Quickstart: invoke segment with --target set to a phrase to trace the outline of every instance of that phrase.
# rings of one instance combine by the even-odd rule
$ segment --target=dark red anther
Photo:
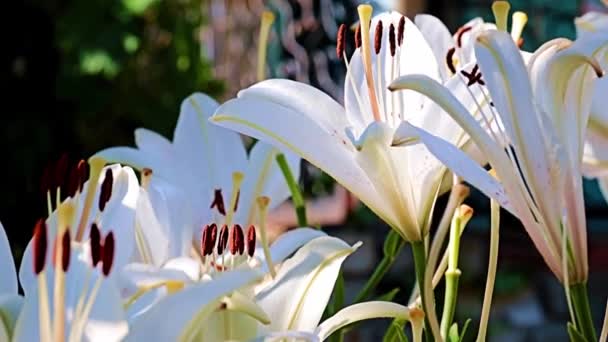
[[[99,201],[99,210],[102,211],[105,209],[106,205],[110,199],[112,194],[113,180],[113,175],[112,170],[109,168],[106,170],[104,179],[101,186]]]
[[[470,26],[464,26],[460,28],[459,28],[456,33],[457,47],[460,48],[462,47],[462,38],[463,34],[472,30],[472,27]]]
[[[214,222],[213,224],[211,224],[209,228],[210,232],[209,234],[210,238],[210,243],[209,254],[211,254],[213,253],[213,249],[215,246],[217,239],[217,230],[218,232],[217,226]]]
[[[391,23],[389,27],[389,45],[390,49],[391,57],[394,57],[395,55],[396,50],[395,33],[395,28],[393,24]]]
[[[358,48],[361,46],[362,42],[361,32],[361,28],[360,25],[358,25],[355,32],[355,47]]]
[[[220,230],[218,239],[218,243],[217,247],[218,255],[222,255],[223,253],[226,249],[228,242],[229,235],[229,231],[228,226],[224,224]]]
[[[346,30],[346,26],[345,24],[341,24],[338,31],[337,38],[336,52],[338,59],[342,59],[344,54],[346,42],[346,33],[345,35]]]
[[[86,161],[81,159],[78,163],[77,165],[78,175],[78,180],[79,184],[78,187],[78,191],[82,193],[83,188],[85,183],[88,178],[88,167]]]
[[[521,49],[524,44],[524,40],[521,36],[517,41],[517,45],[519,49],[520,48]]]
[[[207,225],[205,225],[202,230],[201,250],[201,251],[202,256],[206,256],[210,253],[208,253],[209,237],[209,226]]]
[[[71,240],[69,227],[64,233],[62,239],[62,258],[61,260],[62,264],[62,268],[64,272],[67,272],[70,263],[71,249]]]
[[[380,52],[382,40],[383,30],[383,24],[381,20],[379,20],[376,26],[375,34],[374,39],[374,46],[376,55],[378,55]]]
[[[456,74],[456,69],[454,65],[453,58],[454,55],[456,50],[455,47],[453,47],[449,49],[446,56],[446,64],[448,68],[452,74]]]
[[[470,86],[476,84],[474,83],[478,83],[483,86],[485,83],[482,78],[482,75],[480,71],[479,73],[479,68],[477,64],[476,64],[470,73],[465,71],[466,70],[461,70],[461,74],[467,78],[468,79],[467,86]]]
[[[224,216],[226,215],[226,214],[223,197],[221,189],[215,189],[214,192],[214,198],[210,207],[211,209],[216,208],[219,213]]]
[[[113,232],[110,231],[106,236],[104,241],[102,255],[103,253],[102,260],[102,271],[103,275],[107,277],[111,271],[114,259],[115,242]]]
[[[236,255],[237,253],[241,256],[244,252],[244,236],[243,231],[240,225],[236,224],[232,227],[232,228],[230,236],[230,250],[231,254]]]
[[[401,46],[403,44],[404,36],[405,22],[405,18],[406,17],[402,16],[399,21],[398,25],[397,40],[399,46]]]
[[[90,245],[92,264],[95,268],[100,261],[101,261],[102,253],[101,238],[101,234],[97,224],[93,223],[91,226],[90,235]]]
[[[247,239],[246,243],[247,247],[247,254],[252,258],[255,252],[256,240],[256,230],[254,226],[255,225],[250,225],[247,231]]]
[[[47,237],[47,228],[46,224],[43,219],[39,219],[36,224],[34,230],[33,241],[33,245],[34,249],[33,251],[34,271],[36,275],[40,274],[43,270],[45,265],[47,249],[48,242]]]

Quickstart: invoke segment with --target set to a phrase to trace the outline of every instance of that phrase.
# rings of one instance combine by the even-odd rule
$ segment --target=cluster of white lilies
[[[172,141],[147,129],[135,131],[136,147],[111,147],[74,166],[64,189],[54,175],[66,170],[65,160],[47,174],[45,187],[50,215],[37,223],[17,274],[4,229],[0,229],[0,341],[176,341],[323,340],[355,321],[376,318],[395,318],[388,340],[403,341],[404,322],[409,322],[414,341],[459,341],[458,323],[453,321],[458,289],[458,254],[460,237],[473,211],[462,204],[469,191],[463,180],[491,198],[490,247],[488,275],[477,341],[485,341],[497,263],[500,206],[518,217],[551,271],[563,285],[571,316],[566,328],[573,341],[597,341],[587,297],[588,262],[582,176],[597,177],[604,193],[608,195],[608,80],[602,77],[608,65],[608,16],[595,12],[576,19],[577,40],[554,39],[532,52],[520,51],[526,14],[515,11],[509,27],[509,3],[497,0],[493,5],[496,24],[473,19],[452,35],[437,18],[419,14],[414,22],[395,12],[373,16],[370,5],[360,5],[354,47],[346,47],[347,28],[342,24],[337,37],[337,53],[347,66],[344,106],[310,85],[283,79],[264,80],[264,47],[273,18],[265,12],[260,35],[260,82],[240,92],[237,97],[221,105],[206,95],[196,93],[184,100]],[[295,228],[268,242],[266,219],[273,209],[297,193],[300,157],[312,163],[349,190],[394,230],[385,244],[395,246],[395,237],[412,245],[418,287],[406,305],[377,299],[332,309],[333,315],[322,321],[344,260],[359,248],[310,227]],[[451,192],[445,213],[430,242],[431,218],[438,195]],[[440,318],[433,288],[444,278],[446,294]],[[248,152],[239,133],[259,140]],[[605,342],[607,328],[598,337]]]

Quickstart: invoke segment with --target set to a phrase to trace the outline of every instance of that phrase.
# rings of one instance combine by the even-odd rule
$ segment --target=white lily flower
[[[479,36],[475,48],[480,67],[496,110],[483,115],[500,117],[501,127],[500,138],[495,134],[486,132],[453,95],[435,81],[424,76],[403,76],[391,85],[392,89],[410,89],[424,94],[441,105],[448,114],[461,125],[489,160],[501,182],[497,181],[452,144],[409,124],[404,124],[401,133],[406,137],[416,137],[454,172],[489,196],[498,200],[501,205],[518,217],[553,273],[563,282],[566,270],[571,284],[584,282],[588,275],[586,229],[581,180],[581,166],[584,136],[589,110],[595,74],[602,75],[597,62],[590,57],[605,54],[607,36],[588,41],[576,41],[566,49],[561,40],[548,43],[539,49],[531,59],[529,73],[511,36],[501,31],[486,31]],[[568,268],[562,268],[562,226],[568,230]],[[512,146],[505,150],[497,140],[509,141]]]
[[[75,209],[66,224],[70,229],[70,238],[81,244],[90,233],[90,228],[94,222],[104,235],[111,231],[115,236],[117,246],[115,260],[115,264],[119,268],[130,261],[135,244],[134,228],[135,224],[135,209],[139,194],[139,183],[133,170],[129,167],[123,167],[117,164],[104,167],[105,161],[93,157],[92,168],[99,167],[99,177],[94,183],[95,187],[89,186],[89,181],[84,183],[73,197],[68,197],[60,206],[68,203]],[[30,241],[24,251],[19,272],[19,277],[26,296],[28,295],[32,286],[36,286],[35,276],[29,271],[33,262],[33,241]],[[48,236],[51,241],[56,240],[59,222],[57,209],[50,214],[45,223],[49,228]],[[49,258],[47,262],[49,267],[53,264]],[[81,239],[77,237],[82,230]],[[88,196],[89,191],[92,191],[92,196]],[[105,179],[111,175],[111,179]]]
[[[163,261],[161,267],[150,264],[133,263],[126,266],[120,271],[123,296],[127,297],[125,306],[128,310],[129,317],[135,317],[146,311],[156,302],[165,296],[201,282],[206,282],[224,273],[239,269],[259,269],[262,275],[266,274],[269,270],[262,249],[256,247],[254,242],[250,242],[246,245],[248,258],[239,255],[237,245],[223,253],[217,252],[223,247],[214,247],[213,256],[209,255],[205,260],[194,255],[174,258]],[[299,248],[313,239],[326,235],[322,231],[310,228],[299,228],[283,234],[270,246],[269,253],[273,264],[280,263]],[[200,255],[204,255],[206,251],[201,251]],[[232,247],[233,242],[229,242]]]
[[[157,220],[168,222],[169,228],[162,228],[171,236],[170,241],[174,243],[193,233],[200,242],[201,236],[200,228],[204,225],[214,223],[219,226],[237,224],[245,226],[255,223],[255,199],[263,195],[271,199],[271,209],[283,203],[291,194],[275,159],[280,151],[267,145],[258,143],[253,147],[248,156],[243,142],[238,134],[208,123],[208,119],[219,106],[217,102],[206,95],[198,93],[192,95],[183,101],[173,139],[170,141],[157,133],[144,129],[136,129],[135,136],[137,148],[127,147],[111,147],[95,154],[107,160],[129,164],[140,170],[151,169],[154,173],[149,185],[148,196],[144,196],[142,200],[156,202],[155,214],[160,215],[162,204],[158,203],[158,197],[167,197],[166,193],[177,190],[187,196],[180,200],[177,206],[166,200],[166,205],[179,208],[183,213],[189,212],[192,218],[184,221],[184,215],[172,215],[168,218],[156,217]],[[286,154],[289,165],[297,180],[299,176],[299,158],[291,154]],[[138,224],[147,228],[153,218],[138,215]],[[170,257],[177,257],[184,248],[178,247],[170,252]],[[167,184],[175,188],[167,189]],[[182,220],[176,223],[173,219]]]
[[[340,240],[311,229],[298,229],[281,236],[271,247],[271,257],[278,263],[297,249],[294,255],[280,264],[275,278],[268,276],[260,282],[267,271],[262,258],[256,258],[237,266],[235,270],[211,273],[198,282],[162,298],[133,320],[132,328],[129,338],[133,340],[152,339],[174,340],[181,338],[188,341],[202,338],[206,341],[247,340],[266,333],[287,330],[314,331],[328,302],[341,265],[344,259],[358,248],[358,244],[352,247]],[[174,312],[170,309],[177,306],[181,307],[179,315],[167,317],[165,312]],[[213,294],[212,296],[202,296],[203,292]],[[162,324],[157,320],[162,318]]]
[[[584,149],[583,166],[584,175],[588,177],[597,178],[601,190],[604,198],[608,198],[608,103],[605,94],[608,93],[608,78],[602,78],[596,82],[595,91],[591,109],[591,113],[588,124],[587,137]],[[575,19],[575,24],[578,38],[589,38],[595,35],[604,35],[608,34],[608,14],[597,12],[590,12],[580,17]],[[603,56],[598,56],[597,60],[604,70],[608,69],[608,53]]]
[[[424,314],[420,308],[414,306],[408,307],[398,304],[390,302],[378,301],[370,301],[351,305],[342,309],[333,316],[328,318],[315,328],[312,332],[306,331],[289,331],[271,332],[257,338],[253,341],[280,341],[286,339],[292,339],[300,341],[307,341],[314,342],[326,340],[331,334],[346,326],[363,320],[383,318],[396,318],[412,322],[414,334],[414,341],[422,341],[422,327]]]
[[[18,294],[18,287],[17,276],[14,261],[9,243],[3,226],[0,222],[0,319],[0,341],[10,341],[12,337],[15,324],[18,316],[21,311],[23,304],[23,297]]]
[[[20,273],[26,294],[21,312],[16,322],[12,340],[16,342],[24,341],[120,341],[126,335],[128,328],[121,305],[120,295],[110,275],[114,260],[115,242],[113,233],[108,233],[103,241],[97,228],[93,228],[97,233],[97,240],[82,243],[71,241],[70,231],[65,224],[74,209],[65,203],[59,206],[61,226],[56,228],[64,232],[55,240],[48,239],[50,232],[43,220],[38,221],[33,240],[34,257],[28,260],[33,264],[22,264]],[[35,278],[36,283],[32,284],[27,283],[30,278]]]
[[[381,14],[371,19],[371,6],[361,5],[361,28],[362,46],[356,50],[347,66],[348,72],[345,82],[345,107],[341,106],[327,95],[308,85],[288,80],[274,79],[261,82],[241,91],[238,96],[222,105],[210,120],[215,123],[272,144],[292,151],[327,173],[355,195],[405,239],[419,242],[428,231],[432,210],[446,170],[423,146],[408,148],[392,146],[394,130],[406,119],[463,146],[468,140],[462,130],[448,116],[438,115],[442,110],[413,91],[394,95],[385,88],[397,75],[423,73],[434,79],[439,79],[438,67],[433,52],[415,25],[408,19],[394,12]],[[464,98],[472,98],[470,89],[459,75],[448,81],[448,86]],[[376,37],[375,53],[371,51],[371,38]],[[345,39],[343,28],[338,38],[342,43]],[[471,102],[471,111],[477,106],[479,99]]]

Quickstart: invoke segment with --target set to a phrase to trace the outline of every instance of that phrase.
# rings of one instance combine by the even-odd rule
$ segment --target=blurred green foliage
[[[203,0],[160,1],[156,0],[130,0],[108,1],[103,0],[71,1],[50,0],[43,2],[35,1],[9,2],[3,12],[6,36],[2,78],[10,86],[5,95],[3,123],[0,127],[4,162],[12,167],[5,168],[2,185],[3,190],[10,195],[0,199],[0,216],[17,256],[30,236],[34,221],[46,213],[44,198],[39,191],[39,180],[46,165],[67,151],[73,162],[79,158],[86,158],[100,149],[111,146],[134,144],[133,130],[142,126],[157,131],[170,138],[178,116],[181,100],[197,90],[218,98],[224,89],[223,83],[214,79],[209,63],[202,48],[200,30],[205,18]]]

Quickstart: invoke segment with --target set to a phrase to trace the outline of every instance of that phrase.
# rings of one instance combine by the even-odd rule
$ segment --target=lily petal
[[[181,338],[187,340],[200,329],[197,323],[203,320],[216,310],[223,296],[227,295],[234,291],[255,281],[261,277],[261,273],[253,270],[235,270],[223,274],[211,281],[190,286],[172,295],[165,297],[150,309],[136,318],[132,323],[130,331],[126,341],[160,340],[165,341],[175,341]]]
[[[432,15],[426,14],[419,14],[415,16],[414,22],[428,43],[431,42],[430,46],[437,61],[444,61],[450,48],[454,47],[454,40],[449,30],[440,19]],[[439,72],[442,80],[447,80],[450,76],[450,72],[445,62],[444,63],[439,64]]]
[[[3,293],[5,294],[0,294],[0,341],[10,341],[13,334],[13,331],[17,320],[23,307],[24,297],[16,294]],[[2,339],[4,333],[7,339]]]
[[[18,287],[16,271],[11,249],[2,223],[0,223],[0,294],[18,294]]]
[[[404,121],[399,128],[399,136],[410,136],[418,138],[429,150],[451,170],[485,194],[485,195],[498,201],[502,207],[513,213],[513,211],[508,198],[502,185],[476,162],[465,153],[452,144],[444,140],[410,124]]]
[[[323,170],[359,198],[376,213],[382,213],[376,203],[380,203],[382,199],[375,190],[368,177],[355,160],[355,149],[350,140],[344,133],[347,124],[344,120],[344,109],[326,95],[312,87],[287,80],[267,80],[240,92],[238,98],[229,101],[220,106],[211,121],[221,126],[235,130],[278,147],[288,149]]]
[[[323,312],[331,294],[343,260],[358,248],[358,244],[352,247],[339,239],[331,237],[319,237],[298,250],[294,256],[283,263],[274,280],[269,287],[263,290],[256,296],[258,304],[274,319],[267,330],[274,331],[296,330],[301,331],[313,331],[320,320]]]
[[[321,341],[325,340],[334,332],[347,325],[363,320],[381,318],[396,318],[405,320],[409,320],[409,308],[405,306],[391,302],[377,301],[358,303],[344,308],[331,317],[327,319],[316,328],[315,332]]]
[[[299,180],[300,168],[300,158],[292,152],[284,152],[268,144],[259,141],[251,150],[249,156],[249,162],[241,189],[238,209],[236,213],[235,221],[247,226],[254,223],[254,219],[257,211],[256,198],[263,196],[269,197],[271,201],[269,210],[271,210],[285,201],[291,194],[283,175],[276,160],[276,156],[280,153],[284,153],[286,157],[289,167],[295,178]]]

